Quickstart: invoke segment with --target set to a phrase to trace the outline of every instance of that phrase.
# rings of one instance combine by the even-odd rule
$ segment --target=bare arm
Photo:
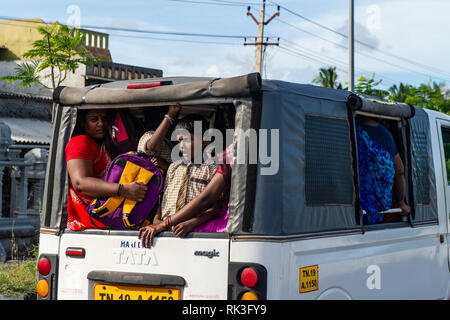
[[[170,121],[165,116],[154,133],[152,137],[146,144],[146,152],[152,153],[156,153],[160,148],[164,140],[171,125]],[[178,104],[174,106],[170,106],[168,112],[168,117],[175,118],[180,110],[181,110],[181,106]]]
[[[213,218],[218,212],[214,210],[209,211],[224,190],[226,185],[223,175],[216,173],[210,182],[203,191],[184,207],[180,210],[171,216],[171,224],[175,226],[185,221],[189,221],[189,223],[182,225],[177,229],[177,235],[181,237],[198,225]],[[161,207],[160,207],[154,217],[153,224],[142,228],[139,231],[138,238],[141,239],[144,247],[148,247],[152,245],[154,236],[167,229],[164,222],[161,219]],[[202,216],[198,214],[205,212]]]
[[[222,203],[217,201],[213,208],[208,209],[207,211],[202,214],[196,216],[187,220],[177,224],[172,228],[172,232],[179,237],[184,237],[188,233],[198,226],[214,218],[216,218],[222,208]]]
[[[161,218],[161,206],[158,207],[160,208],[158,208],[153,220],[153,224],[158,224],[163,222],[163,220]]]
[[[396,203],[396,206],[402,209],[402,214],[407,214],[411,211],[410,207],[406,204],[404,200],[406,188],[406,183],[404,173],[404,167],[403,163],[399,154],[397,154],[394,159],[395,174],[394,179],[394,188],[395,194],[393,195]]]
[[[153,220],[153,224],[140,228],[138,234],[138,239],[140,239],[143,246],[144,247],[151,247],[153,244],[153,240],[156,235],[161,232],[165,230],[163,220],[161,220],[161,207],[159,207],[157,211]]]
[[[203,191],[187,204],[180,210],[171,216],[171,221],[172,225],[176,225],[179,223],[195,217],[204,212],[210,208],[213,207],[219,197],[225,189],[226,185],[224,177],[222,174],[216,173],[208,184]]]
[[[93,163],[91,160],[81,159],[72,159],[67,162],[67,168],[73,188],[77,191],[91,197],[116,196],[118,193],[119,184],[115,183],[107,182],[99,178],[93,177]],[[123,186],[122,195],[132,200],[139,201],[143,201],[148,187],[144,184],[139,182],[134,182]]]

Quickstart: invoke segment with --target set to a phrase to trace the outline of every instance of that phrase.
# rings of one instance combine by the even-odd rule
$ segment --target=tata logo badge
[[[153,250],[141,247],[141,243],[138,241],[121,241],[120,248],[114,249],[112,251],[114,264],[144,265],[150,265],[154,266],[158,265],[155,254]]]

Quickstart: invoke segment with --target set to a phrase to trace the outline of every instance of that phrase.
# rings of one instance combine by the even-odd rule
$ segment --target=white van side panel
[[[447,265],[447,247],[441,244],[437,235],[438,226],[429,226],[415,229],[409,227],[392,229],[376,230],[361,234],[303,240],[267,241],[253,241],[249,240],[233,241],[231,245],[230,256],[231,261],[260,263],[267,268],[268,276],[267,299],[438,299],[445,298],[448,290],[449,276]],[[301,293],[300,272],[316,265],[318,286],[317,290]]]
[[[208,238],[189,238],[181,239],[173,237],[157,237],[153,248],[142,248],[137,236],[102,235],[98,234],[65,233],[61,236],[60,251],[60,257],[58,281],[58,299],[89,299],[89,287],[88,274],[92,271],[104,271],[172,275],[184,277],[185,285],[181,290],[181,299],[227,299],[228,239]],[[86,254],[84,259],[69,257],[65,254],[66,248],[81,248],[85,249]],[[197,251],[215,251],[216,255],[212,257],[196,254]]]
[[[434,131],[436,136],[433,140],[433,149],[435,161],[436,173],[436,184],[437,190],[441,190],[438,194],[438,198],[442,198],[442,200],[438,202],[438,206],[440,214],[439,217],[441,227],[440,232],[445,238],[444,239],[447,245],[448,251],[448,257],[449,273],[450,271],[450,186],[448,185],[446,168],[445,164],[446,160],[443,148],[442,126],[450,130],[450,117],[446,117],[446,120],[440,113],[439,116],[433,123],[436,127]],[[450,297],[450,284],[449,286],[449,299]]]
[[[267,300],[276,299],[287,299],[288,295],[283,286],[290,281],[296,281],[288,278],[287,272],[289,265],[290,257],[284,249],[284,244],[279,242],[244,240],[233,240],[230,245],[230,262],[253,263],[257,263],[263,265],[267,271]]]
[[[436,235],[436,225],[421,229],[401,228],[370,231],[360,235],[345,236],[328,239],[313,239],[300,243],[292,243],[292,254],[296,257],[296,261],[292,264],[293,272],[305,266],[317,264],[319,271],[319,291],[301,294],[305,298],[312,299],[325,297],[327,291],[333,288],[338,288],[345,292],[353,299],[438,299],[443,297],[448,279],[448,272],[446,278],[442,278],[445,274],[445,264],[446,260],[445,247],[439,243],[439,239]]]
[[[59,241],[60,239],[58,235],[56,235],[56,231],[54,231],[48,232],[42,229],[40,230],[39,245],[39,255],[42,254],[53,254],[57,255],[59,252]]]

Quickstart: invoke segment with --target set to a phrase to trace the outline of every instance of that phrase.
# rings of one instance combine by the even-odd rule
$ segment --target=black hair
[[[236,110],[234,106],[235,105],[227,105],[224,109],[224,116],[226,127],[230,129],[234,129],[235,125],[235,120]]]
[[[76,136],[79,135],[84,134],[84,128],[86,115],[88,110],[82,109],[81,110],[77,110],[77,116],[76,123],[72,136]]]
[[[356,115],[355,119],[355,123],[359,124],[363,124],[366,120],[372,120],[378,122],[376,123],[380,123],[380,118],[370,116],[362,115]]]
[[[169,107],[167,106],[157,106],[149,108],[145,108],[143,109],[144,119],[144,125],[147,130],[151,130],[155,131],[158,127],[163,119],[164,119],[164,115],[168,113]]]
[[[85,129],[84,129],[86,122],[86,117],[89,111],[93,110],[91,109],[81,109],[77,110],[77,118],[75,127],[72,136],[80,135],[85,134]],[[108,124],[112,124],[113,122],[113,110],[109,109],[105,109],[106,111],[106,115],[108,123]]]
[[[214,123],[214,128],[218,129],[222,134],[223,138],[227,136],[227,129],[234,129],[235,125],[235,113],[236,113],[234,105],[230,104],[228,104],[216,111]],[[223,149],[227,148],[227,143],[226,139],[223,139]]]
[[[198,114],[189,114],[178,121],[177,126],[176,124],[176,129],[184,129],[188,131],[189,133],[194,134],[194,126],[195,122],[201,122],[201,127],[202,125],[201,131],[202,137],[204,133],[204,132],[209,129],[209,124],[208,122],[202,115]]]

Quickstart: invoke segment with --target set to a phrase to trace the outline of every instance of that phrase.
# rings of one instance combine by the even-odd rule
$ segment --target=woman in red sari
[[[139,201],[143,201],[145,195],[148,187],[144,183],[135,182],[125,185],[103,181],[102,179],[111,160],[108,152],[105,147],[104,140],[106,135],[107,125],[107,110],[78,111],[78,117],[77,130],[81,133],[71,138],[65,149],[67,168],[70,180],[69,194],[67,207],[68,213],[67,227],[72,230],[81,230],[89,228],[107,228],[106,226],[90,217],[87,213],[87,208],[92,200],[96,197],[122,195],[132,200]]]

